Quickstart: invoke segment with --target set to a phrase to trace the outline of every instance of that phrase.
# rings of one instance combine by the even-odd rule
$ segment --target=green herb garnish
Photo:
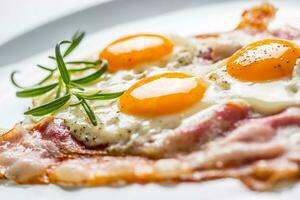
[[[29,110],[24,113],[25,115],[42,116],[51,113],[56,110],[60,108],[66,104],[70,99],[71,95],[69,94],[67,94],[62,97],[55,99],[52,101],[48,103],[43,105]]]
[[[73,35],[71,43],[67,50],[65,52],[63,56],[64,57],[65,57],[71,53],[79,44],[82,40],[84,38],[85,32],[81,31],[78,31]]]
[[[51,84],[43,86],[35,87],[27,89],[26,89],[19,91],[16,92],[16,96],[19,97],[23,97],[23,98],[39,96],[44,94],[50,91],[56,87],[57,85],[57,83],[53,83],[55,84]]]
[[[101,60],[91,61],[86,60],[74,61],[69,61],[67,62],[63,59],[68,56],[80,43],[84,37],[85,33],[81,31],[77,31],[72,37],[71,41],[65,40],[58,43],[55,47],[55,56],[49,56],[49,58],[55,61],[56,67],[48,67],[41,65],[36,65],[41,69],[49,72],[49,74],[32,87],[25,87],[18,84],[15,79],[15,76],[18,71],[11,72],[11,82],[17,87],[22,90],[16,92],[16,97],[27,98],[34,97],[43,95],[51,91],[55,90],[55,98],[51,100],[47,103],[37,107],[27,110],[24,115],[41,116],[53,113],[65,105],[72,106],[82,106],[88,117],[91,123],[95,126],[97,125],[97,119],[92,107],[90,106],[89,101],[102,100],[109,100],[117,98],[124,93],[123,92],[107,93],[101,93],[101,91],[95,92],[94,93],[86,91],[85,86],[98,80],[107,70],[107,63]],[[87,70],[95,70],[95,71],[85,76],[74,79],[72,79],[72,74]],[[77,65],[85,65],[84,67],[78,68],[68,68],[68,64]],[[61,51],[61,45],[69,45],[63,53]],[[68,103],[73,97],[79,101],[75,103]],[[54,77],[55,73],[59,73],[59,77]],[[51,83],[47,83],[51,81]]]

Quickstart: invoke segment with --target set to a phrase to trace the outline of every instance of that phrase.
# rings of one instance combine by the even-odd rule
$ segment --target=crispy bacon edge
[[[98,149],[88,149],[74,140],[71,136],[68,129],[59,120],[49,117],[32,126],[28,127],[26,131],[16,128],[0,136],[0,153],[7,152],[13,156],[14,152],[11,148],[16,147],[21,150],[22,154],[17,154],[17,159],[26,161],[28,154],[22,152],[28,151],[34,155],[37,151],[38,163],[46,160],[46,167],[42,169],[40,173],[26,179],[20,178],[20,173],[15,176],[7,177],[4,170],[0,168],[0,178],[12,180],[22,184],[46,184],[53,183],[65,186],[88,186],[109,185],[119,183],[141,183],[170,181],[175,182],[197,182],[230,177],[239,179],[252,190],[263,191],[273,188],[277,182],[299,180],[300,151],[296,151],[296,156],[291,156],[291,152],[287,151],[286,146],[271,142],[280,128],[292,126],[300,126],[300,108],[293,108],[273,116],[257,118],[243,118],[229,115],[237,112],[245,116],[237,106],[230,105],[225,112],[220,113],[227,118],[238,117],[233,127],[222,140],[217,141],[218,150],[208,147],[203,149],[165,158],[154,159],[143,156],[126,155],[112,156]],[[226,152],[226,147],[237,146],[230,153]],[[203,136],[191,129],[187,134]],[[193,162],[202,156],[204,160],[195,163]],[[26,141],[26,136],[32,136]],[[50,147],[53,143],[55,148]],[[243,112],[248,112],[246,108]],[[196,129],[202,126],[198,125]]]

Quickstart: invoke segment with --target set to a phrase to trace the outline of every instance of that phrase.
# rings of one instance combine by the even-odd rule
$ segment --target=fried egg
[[[171,53],[173,49],[173,42],[165,36],[154,34],[137,34],[118,39],[110,44],[102,50],[99,56],[100,58],[108,61],[109,66],[108,68],[110,72],[114,72],[121,69],[130,69],[140,64],[147,63],[158,60]]]
[[[158,116],[175,113],[179,112],[188,108],[200,101],[201,101],[207,87],[206,83],[198,77],[194,77],[190,75],[182,73],[174,73],[165,73],[145,78],[139,81],[129,88],[121,97],[119,103],[120,111],[128,114],[135,115],[151,117],[154,116]]]
[[[233,102],[247,105],[264,115],[277,112],[287,107],[300,104],[300,93],[297,89],[298,80],[297,71],[298,67],[297,60],[300,54],[299,47],[291,41],[272,39],[263,39],[245,46],[230,57],[215,64],[211,64],[199,57],[199,52],[208,48],[203,42],[193,38],[184,38],[177,36],[168,36],[149,34],[138,34],[119,39],[109,44],[99,53],[99,57],[108,61],[110,73],[106,73],[92,88],[103,92],[126,91],[119,99],[106,101],[91,101],[90,103],[94,110],[99,123],[96,127],[91,124],[81,107],[67,107],[54,114],[58,117],[64,119],[66,124],[70,129],[74,137],[86,145],[91,147],[107,145],[110,151],[124,151],[137,144],[141,144],[153,137],[160,138],[179,130],[195,125],[199,120],[204,118],[218,106]]]
[[[222,99],[222,101],[237,100],[244,101],[257,111],[266,114],[272,114],[278,112],[287,107],[300,104],[298,91],[292,85],[299,81],[299,77],[296,72],[299,70],[299,65],[297,61],[300,56],[299,46],[292,42],[278,39],[265,39],[247,45],[231,56],[223,66],[207,75],[211,83],[209,94],[207,94],[208,98],[217,99]]]
[[[257,82],[263,82],[277,80],[285,78],[290,78],[297,60],[300,54],[300,50],[298,46],[289,41],[285,40],[275,39],[267,39],[258,41],[246,46],[231,56],[227,63],[226,71],[233,77],[237,79],[242,81]]]

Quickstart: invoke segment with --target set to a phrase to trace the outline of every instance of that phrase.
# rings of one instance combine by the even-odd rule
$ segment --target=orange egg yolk
[[[109,65],[108,69],[111,73],[121,69],[130,69],[138,65],[143,63],[152,62],[158,60],[172,52],[173,48],[173,42],[169,39],[161,35],[151,34],[136,34],[138,35],[133,35],[121,38],[113,42],[103,49],[99,56],[101,60],[102,59],[107,60]]]
[[[200,101],[205,93],[207,86],[205,82],[198,78],[193,76],[181,73],[165,73],[143,79],[139,81],[132,86],[120,97],[119,103],[120,111],[132,115],[136,115],[140,116],[149,117],[164,115],[175,113],[184,110]]]
[[[300,48],[295,44],[291,42],[286,40],[276,39],[267,39],[255,42],[244,47],[238,51],[230,57],[227,63],[227,72],[233,77],[242,81],[259,82],[269,81],[281,79],[287,77],[291,77],[295,65],[297,60],[300,56]]]

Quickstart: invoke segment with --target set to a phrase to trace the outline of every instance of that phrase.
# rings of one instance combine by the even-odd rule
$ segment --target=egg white
[[[84,142],[87,146],[109,145],[112,150],[123,148],[127,148],[134,143],[143,143],[150,137],[158,134],[170,132],[184,124],[183,121],[191,117],[199,111],[210,106],[202,102],[183,112],[170,115],[152,118],[144,118],[125,114],[120,112],[117,99],[109,101],[91,101],[90,103],[97,117],[99,124],[96,126],[91,125],[87,117],[81,107],[65,107],[55,114],[55,116],[64,119],[67,126],[69,126],[72,133],[78,140]],[[105,74],[91,89],[96,90],[100,90],[104,92],[113,92],[126,90],[135,83],[143,78],[167,72],[180,72],[197,76],[202,76],[210,70],[209,65],[203,60],[197,57],[200,47],[198,41],[192,38],[183,38],[176,36],[172,36],[172,40],[176,43],[173,54],[156,63],[149,63],[142,65],[130,70],[121,70],[113,74]]]
[[[236,79],[230,76],[226,71],[226,64],[206,75],[206,76],[209,81],[210,85],[206,93],[204,100],[209,102],[212,101],[222,102],[235,101],[243,102],[247,104],[257,112],[261,113],[265,115],[273,114],[282,110],[290,106],[295,106],[300,105],[300,93],[296,86],[300,81],[298,73],[294,73],[292,79],[288,78],[272,81],[256,83],[252,82],[244,82]],[[300,66],[297,64],[294,71],[297,72]]]
[[[108,150],[115,151],[123,151],[131,148],[135,145],[144,143],[152,137],[159,138],[165,137],[176,130],[183,130],[196,124],[202,119],[210,115],[217,106],[233,101],[249,105],[259,112],[266,114],[277,112],[287,107],[300,104],[300,92],[295,92],[293,88],[298,83],[298,79],[296,75],[292,80],[282,80],[265,83],[247,83],[236,80],[226,73],[226,59],[215,64],[211,64],[199,57],[199,52],[210,47],[212,43],[216,44],[219,40],[228,42],[236,38],[235,34],[240,34],[238,38],[245,43],[260,39],[265,36],[257,37],[259,36],[252,37],[248,35],[244,37],[242,33],[235,33],[232,35],[228,34],[217,39],[198,40],[193,38],[186,38],[170,35],[175,44],[175,48],[172,54],[155,63],[149,63],[142,65],[130,70],[121,70],[113,74],[106,73],[97,83],[90,87],[91,90],[100,90],[104,92],[111,92],[122,91],[127,89],[136,82],[146,77],[167,72],[180,72],[192,75],[200,78],[208,83],[208,87],[203,98],[199,103],[184,111],[170,115],[150,118],[144,118],[125,114],[119,111],[118,100],[102,101],[90,101],[99,123],[96,127],[91,124],[84,111],[80,106],[74,107],[70,107],[66,106],[53,115],[64,120],[66,125],[70,127],[71,132],[75,138],[91,147],[102,145],[108,146]],[[42,103],[45,99],[36,99],[34,104],[38,105]]]

